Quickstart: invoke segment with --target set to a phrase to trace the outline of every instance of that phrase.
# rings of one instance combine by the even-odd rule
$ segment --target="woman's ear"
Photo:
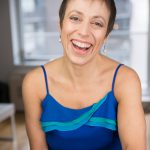
[[[61,42],[61,29],[60,20],[58,23],[58,29],[60,34],[59,39],[60,44]]]
[[[60,20],[58,23],[58,29],[61,35],[61,29]]]

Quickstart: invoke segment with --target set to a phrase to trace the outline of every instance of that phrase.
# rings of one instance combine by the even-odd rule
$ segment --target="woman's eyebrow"
[[[68,13],[70,14],[74,12],[77,13],[81,15],[83,15],[83,13],[77,10],[73,10]]]

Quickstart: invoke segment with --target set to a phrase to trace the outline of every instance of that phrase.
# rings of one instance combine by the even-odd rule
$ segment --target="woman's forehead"
[[[105,2],[104,1],[106,0],[69,0],[67,5],[66,12],[67,13],[69,13],[73,11],[73,10],[76,11],[82,12],[84,14],[89,13],[87,14],[91,13],[90,14],[95,16],[96,15],[101,14],[101,15],[103,14],[109,17],[109,12],[110,12]]]
[[[108,9],[106,2],[106,0],[69,0],[67,1],[67,5],[66,9],[71,8],[75,8],[73,7],[78,8],[80,8],[80,6],[92,7],[92,6],[96,8],[96,6],[99,7],[105,7],[105,9]]]
[[[95,2],[99,2],[101,4],[105,3],[106,5],[107,3],[107,1],[105,0],[67,0],[67,4],[69,4],[71,2],[77,2],[77,1],[81,3],[81,2],[85,2],[91,4]]]

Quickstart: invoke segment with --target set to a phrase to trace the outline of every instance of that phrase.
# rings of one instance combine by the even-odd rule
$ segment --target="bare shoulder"
[[[32,83],[37,81],[37,79],[41,73],[41,71],[40,67],[33,69],[28,72],[25,76],[23,82],[26,86],[26,83],[30,83],[31,82]]]
[[[23,96],[26,95],[30,94],[31,93],[32,95],[36,95],[40,100],[41,94],[42,93],[38,91],[41,91],[44,85],[43,86],[44,80],[44,78],[43,73],[41,67],[38,67],[28,72],[25,76],[23,81],[22,88]]]
[[[138,81],[136,82],[140,81],[138,74],[134,69],[129,67],[125,65],[122,65],[119,70],[119,74],[118,77],[124,84],[125,82],[124,81],[132,82],[133,80],[133,83],[137,83],[134,81]]]
[[[140,79],[136,71],[133,69],[127,66],[123,65],[124,66],[121,66],[118,72],[115,85],[114,92],[115,92],[115,96],[116,96],[118,100],[128,98],[130,96],[136,96],[140,98],[141,96],[141,84]]]
[[[117,73],[116,80],[115,78],[114,90],[115,98],[116,96],[117,100],[122,99],[121,97],[128,96],[135,95],[137,92],[140,96],[141,92],[141,86],[140,79],[136,71],[132,68],[125,65],[122,65],[119,69]],[[109,70],[107,71],[110,76],[110,77],[114,75],[114,72],[119,64],[121,63],[117,61],[112,59],[105,56],[102,56],[103,60],[104,60],[106,65],[105,68],[108,68],[105,70]]]
[[[24,78],[22,87],[23,93],[28,92],[32,92],[30,93],[34,94],[40,98],[38,99],[43,99],[46,95],[46,88],[45,79],[43,71],[41,67],[38,67],[30,71],[26,74]],[[44,69],[45,67],[46,74],[48,81],[48,83],[51,82],[52,78],[57,77],[58,71],[57,71],[59,67],[58,68],[59,60],[60,59],[56,59],[56,60],[51,61],[45,64],[44,65]]]

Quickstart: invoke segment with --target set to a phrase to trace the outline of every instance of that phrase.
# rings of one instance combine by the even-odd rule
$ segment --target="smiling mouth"
[[[76,40],[72,40],[72,42],[73,46],[79,50],[86,51],[88,51],[92,46],[92,44],[83,42],[80,42]]]

